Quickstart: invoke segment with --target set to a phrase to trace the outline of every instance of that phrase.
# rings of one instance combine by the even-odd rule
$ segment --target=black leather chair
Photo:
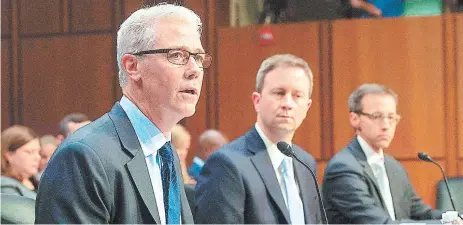
[[[449,186],[455,205],[457,211],[461,213],[463,212],[463,177],[453,177],[448,179]],[[444,180],[442,180],[437,184],[436,189],[437,190],[436,197],[436,208],[442,211],[453,211],[453,209],[447,189]]]
[[[34,224],[35,216],[35,201],[34,199],[17,195],[5,194],[0,194],[1,208],[1,224]]]

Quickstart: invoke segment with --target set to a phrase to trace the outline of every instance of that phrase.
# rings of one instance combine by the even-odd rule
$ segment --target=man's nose
[[[286,109],[290,109],[294,108],[295,104],[295,102],[293,98],[292,94],[289,93],[285,95],[282,100],[282,107]]]
[[[186,78],[189,79],[194,79],[198,78],[200,74],[202,71],[202,69],[199,65],[194,58],[195,57],[190,56],[188,60],[186,65],[188,69],[187,70],[185,73]]]

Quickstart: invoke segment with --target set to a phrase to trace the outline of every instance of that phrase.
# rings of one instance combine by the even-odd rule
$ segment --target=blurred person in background
[[[61,120],[59,124],[60,128],[60,133],[61,133],[58,137],[59,141],[61,141],[68,136],[80,128],[90,123],[91,122],[88,118],[88,116],[82,113],[72,113],[67,115]]]
[[[27,197],[35,199],[36,198],[35,187],[32,179],[38,172],[40,161],[40,148],[41,148],[38,136],[32,129],[21,125],[15,125],[9,128],[8,128],[1,133],[1,150],[2,156],[1,175],[1,193],[13,194]]]
[[[173,146],[177,153],[179,157],[183,179],[185,184],[195,184],[196,182],[194,179],[189,176],[187,169],[186,157],[187,157],[189,149],[191,145],[191,136],[190,134],[185,127],[179,124],[178,124],[173,127],[171,135],[172,140],[171,141]]]
[[[366,18],[371,17],[397,17],[402,15],[404,11],[404,4],[405,6],[404,0],[342,0],[346,3],[348,3],[353,11],[356,11],[356,9],[360,9],[361,11],[360,17]]]
[[[193,164],[188,170],[189,174],[195,179],[197,179],[205,162],[210,155],[218,149],[227,143],[228,143],[228,139],[218,130],[211,129],[205,131],[200,135],[199,140],[198,147],[196,155],[193,159]]]
[[[51,135],[45,135],[40,138],[41,151],[40,149],[40,153],[41,158],[40,162],[39,171],[35,176],[36,181],[39,181],[41,176],[47,165],[51,157],[58,146],[60,142],[59,141],[55,136]]]

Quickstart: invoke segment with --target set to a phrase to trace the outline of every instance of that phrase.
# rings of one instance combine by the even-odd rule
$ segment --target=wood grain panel
[[[23,122],[41,133],[57,133],[57,124],[63,116],[71,112],[82,112],[89,115],[90,119],[95,119],[111,109],[114,102],[113,93],[114,82],[117,82],[117,74],[114,70],[115,61],[112,56],[112,40],[111,35],[94,35],[90,36],[78,36],[35,39],[27,39],[23,41],[21,52],[23,58],[22,65],[22,82]]]
[[[1,3],[1,35],[2,37],[6,37],[10,35],[11,33],[11,15],[12,15],[11,11],[12,9],[10,0],[2,0]]]
[[[10,68],[11,64],[10,43],[10,39],[1,39],[1,72],[2,76],[1,77],[1,130],[3,130],[11,125],[10,120],[11,113],[10,109],[12,106],[10,95],[11,79],[11,72]]]
[[[297,132],[293,141],[319,159],[321,155],[320,122],[320,98],[319,94],[320,86],[320,70],[318,30],[319,23],[302,23],[300,24],[290,24],[271,26],[274,34],[275,42],[271,45],[261,47],[258,43],[258,32],[259,26],[254,26],[239,28],[224,28],[218,30],[218,97],[219,128],[228,134],[232,140],[242,135],[253,126],[256,120],[256,114],[250,96],[255,89],[255,76],[263,60],[274,54],[291,53],[303,58],[308,61],[314,75],[313,103],[307,117]]]
[[[34,34],[38,34],[55,33],[60,32],[61,21],[60,14],[60,0],[19,0],[20,33],[24,35]]]
[[[323,182],[323,178],[324,172],[326,168],[328,161],[317,161],[317,177],[319,184],[322,184]]]
[[[401,163],[405,168],[409,176],[412,183],[418,194],[423,200],[426,204],[430,205],[435,209],[436,189],[436,184],[442,179],[442,175],[440,169],[435,165],[421,161],[417,160],[417,161],[412,160],[410,161],[402,161]],[[445,168],[445,162],[440,160],[437,161]]]
[[[113,12],[111,6],[113,0],[80,0],[78,1],[70,1],[71,9],[71,30],[74,32],[79,32],[102,31],[107,31],[111,30],[111,20]]]
[[[213,128],[209,124],[210,121],[208,117],[208,104],[210,104],[211,99],[214,95],[214,90],[211,89],[210,82],[213,75],[211,72],[211,68],[207,68],[209,69],[205,69],[201,92],[200,99],[197,105],[195,114],[191,117],[185,120],[185,124],[192,135],[190,152],[187,157],[187,161],[190,165],[197,149],[198,143],[198,138],[207,128]],[[210,52],[207,48],[208,33],[207,32],[208,20],[206,0],[195,0],[193,1],[186,1],[186,7],[188,7],[197,13],[200,17],[203,23],[202,44],[205,51]]]
[[[402,120],[397,128],[395,139],[387,151],[392,155],[399,158],[416,158],[416,152],[424,151],[434,157],[443,157],[445,153],[444,128],[445,117],[444,108],[444,85],[442,17],[411,17],[409,18],[386,19],[376,20],[372,19],[358,20],[334,21],[332,30],[333,50],[332,58],[333,80],[333,137],[335,151],[339,150],[349,142],[354,133],[349,123],[347,101],[349,95],[362,83],[380,83],[390,87],[399,95],[398,113],[402,115]]]
[[[135,12],[135,11],[143,6],[143,0],[119,0],[122,2],[124,10],[124,19],[128,17],[131,13]]]
[[[463,159],[463,14],[455,14],[455,35],[456,41],[455,48],[456,75],[457,89],[456,87],[457,95],[457,113],[458,129],[457,133],[458,147],[458,152],[459,157]],[[463,168],[463,164],[460,164],[460,168]]]

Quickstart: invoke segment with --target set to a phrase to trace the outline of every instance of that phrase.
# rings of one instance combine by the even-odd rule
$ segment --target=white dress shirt
[[[161,164],[160,157],[158,157],[158,151],[165,143],[171,139],[170,133],[167,138],[163,134],[137,107],[134,103],[124,96],[123,96],[120,102],[121,106],[126,113],[134,129],[139,141],[144,154],[151,182],[160,219],[162,224],[166,224],[166,220],[163,193],[162,178],[160,170]],[[149,157],[152,153],[154,157]]]
[[[392,199],[392,195],[390,191],[390,187],[389,180],[387,176],[384,161],[384,154],[382,149],[378,152],[374,151],[370,145],[361,137],[357,135],[357,139],[362,149],[366,156],[368,163],[372,169],[375,176],[376,176],[383,200],[385,203],[388,213],[393,220],[395,220],[395,212]]]
[[[292,165],[292,158],[285,155],[278,149],[276,143],[272,143],[266,136],[263,131],[259,128],[258,124],[256,122],[255,127],[255,128],[262,139],[265,145],[269,155],[274,170],[279,184],[282,192],[282,194],[286,204],[287,205],[286,193],[286,189],[283,181],[283,177],[282,173],[280,169],[280,166],[285,158],[289,158],[289,159]],[[297,182],[296,180],[296,184],[297,186]],[[290,144],[291,146],[291,143],[287,143]]]

